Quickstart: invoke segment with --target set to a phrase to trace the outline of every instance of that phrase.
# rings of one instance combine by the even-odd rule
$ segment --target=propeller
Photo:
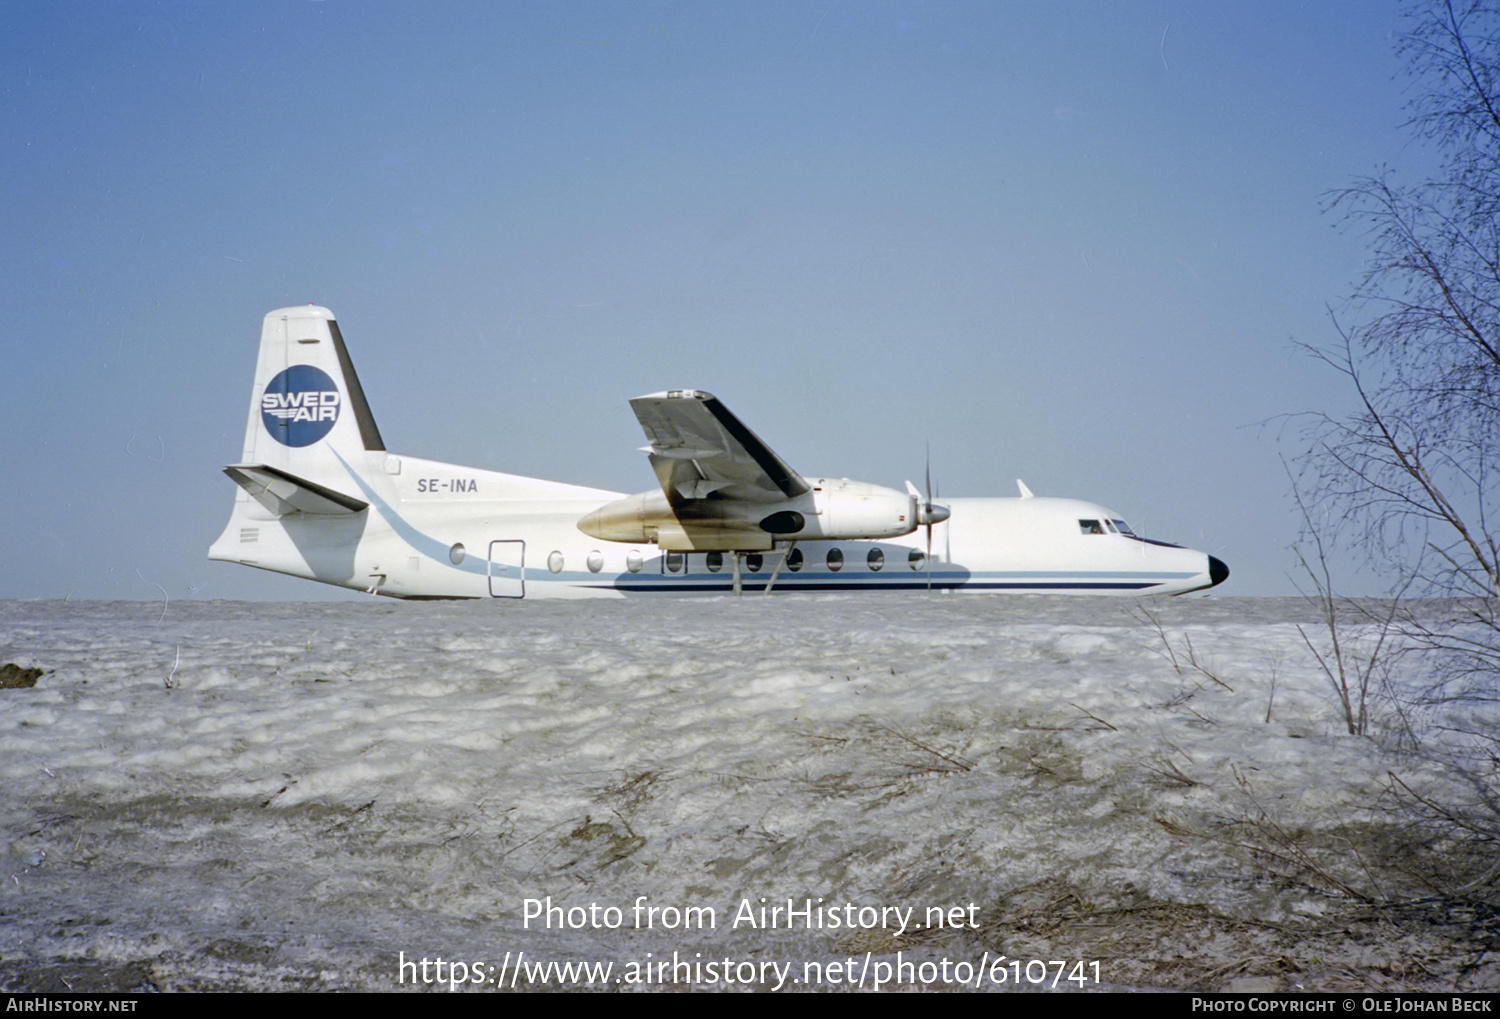
[[[929,591],[931,585],[932,525],[948,520],[951,514],[950,508],[933,502],[933,491],[929,458],[925,471],[926,499],[924,500],[914,485],[908,480],[905,485],[914,507],[914,515],[917,523],[926,527],[926,555],[925,564],[927,568]]]

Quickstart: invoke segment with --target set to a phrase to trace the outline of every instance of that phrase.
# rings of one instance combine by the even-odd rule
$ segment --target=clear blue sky
[[[409,3],[297,0],[246,4],[5,1],[0,118],[0,302],[7,324],[0,597],[177,598],[315,598],[334,591],[205,559],[229,512],[235,486],[218,469],[239,457],[261,317],[272,308],[312,301],[335,310],[389,448],[406,454],[632,492],[654,485],[627,398],[675,386],[712,390],[797,469],[893,485],[921,477],[927,444],[943,495],[1010,495],[1019,476],[1037,493],[1099,500],[1147,534],[1214,552],[1234,570],[1224,594],[1289,595],[1295,525],[1275,416],[1347,402],[1335,379],[1290,346],[1332,338],[1327,318],[1360,271],[1366,242],[1322,212],[1322,194],[1385,165],[1411,180],[1431,164],[1405,133],[1396,3],[1203,2]]]

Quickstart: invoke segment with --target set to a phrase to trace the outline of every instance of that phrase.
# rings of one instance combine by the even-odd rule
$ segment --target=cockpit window
[[[1138,536],[1134,533],[1126,522],[1118,519],[1111,520],[1113,526],[1120,533],[1129,537],[1138,538]]]
[[[1081,533],[1086,535],[1105,534],[1106,532],[1099,520],[1095,519],[1080,519],[1079,522]]]

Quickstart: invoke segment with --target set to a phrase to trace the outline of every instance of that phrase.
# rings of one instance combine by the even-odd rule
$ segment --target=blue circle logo
[[[262,421],[269,434],[279,442],[290,447],[306,447],[324,438],[336,423],[341,405],[341,394],[331,377],[319,368],[307,365],[294,365],[280,372],[265,389],[261,399]]]

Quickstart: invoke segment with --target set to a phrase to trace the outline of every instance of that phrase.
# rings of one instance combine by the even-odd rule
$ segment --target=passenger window
[[[665,571],[669,573],[680,573],[685,571],[685,554],[678,552],[667,552],[663,558]]]
[[[804,560],[802,549],[793,549],[786,559],[785,564],[787,569],[791,572],[799,572],[803,566]]]
[[[745,566],[748,571],[752,573],[758,572],[762,569],[763,563],[763,556],[757,553],[753,553],[745,556]]]
[[[878,572],[883,568],[884,562],[884,555],[882,549],[875,548],[870,550],[867,556],[867,564],[869,569],[873,572]]]
[[[826,561],[828,569],[832,572],[837,572],[842,569],[844,561],[844,556],[841,550],[837,548],[833,548],[828,551]]]
[[[705,564],[710,572],[719,572],[723,566],[723,552],[708,552],[705,558]]]
[[[549,555],[547,561],[548,568],[552,573],[556,574],[561,572],[564,566],[564,555],[559,551],[554,550]]]
[[[923,569],[926,557],[924,552],[919,549],[913,549],[909,551],[908,561],[911,569],[915,571]]]
[[[643,565],[643,555],[637,550],[632,550],[627,554],[626,561],[626,568],[631,574],[639,573]]]
[[[1106,533],[1098,519],[1080,519],[1079,522],[1081,533],[1087,535],[1103,534]]]
[[[595,550],[590,552],[586,560],[588,569],[593,573],[599,573],[603,566],[603,557],[601,552]]]

